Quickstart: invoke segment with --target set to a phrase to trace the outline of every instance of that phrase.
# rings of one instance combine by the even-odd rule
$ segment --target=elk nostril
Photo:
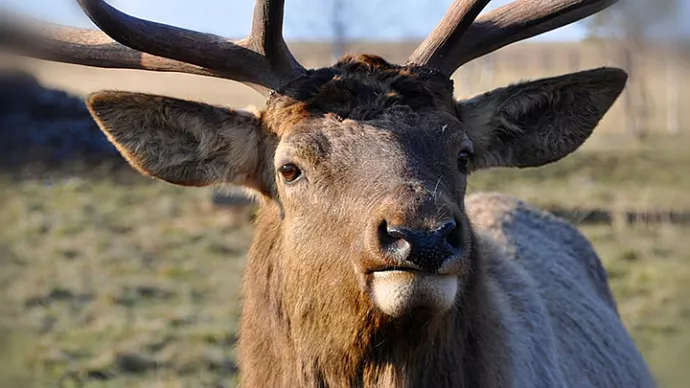
[[[455,220],[451,219],[439,223],[437,227],[429,228],[410,228],[405,226],[392,224],[385,220],[380,222],[378,229],[378,249],[388,258],[398,261],[399,265],[409,264],[414,268],[429,272],[435,272],[450,258],[456,257],[460,253],[462,244],[462,234]]]
[[[384,244],[388,242],[391,242],[396,238],[390,234],[388,230],[388,225],[387,221],[384,220],[379,224],[378,231],[379,240]]]
[[[385,230],[387,235],[394,239],[399,239],[408,240],[410,237],[411,233],[406,229],[392,226],[386,223],[386,228]]]
[[[394,245],[397,243],[407,242],[412,248],[429,247],[443,247],[449,245],[456,250],[461,244],[461,236],[455,220],[449,220],[436,229],[428,230],[423,230],[411,229],[399,226],[392,225],[385,221],[380,224],[379,233],[381,243],[385,246]]]
[[[383,251],[394,257],[401,259],[403,259],[409,255],[411,248],[410,244],[407,239],[404,230],[398,228],[392,227],[384,219],[379,226],[378,233],[380,246]]]
[[[437,234],[438,234],[440,240],[444,240],[454,249],[460,249],[462,242],[462,234],[460,228],[458,228],[455,220],[450,220],[442,225],[438,230]]]
[[[456,228],[457,224],[454,220],[451,220],[441,225],[437,232],[441,237],[449,237]]]

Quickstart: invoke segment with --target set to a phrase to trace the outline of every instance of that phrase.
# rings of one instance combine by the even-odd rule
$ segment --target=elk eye
[[[469,151],[461,151],[458,156],[458,166],[461,171],[465,171],[468,169],[468,165],[471,155]]]
[[[287,164],[280,167],[279,171],[283,178],[286,183],[291,183],[298,179],[298,178],[302,176],[302,172],[298,167],[293,164]]]

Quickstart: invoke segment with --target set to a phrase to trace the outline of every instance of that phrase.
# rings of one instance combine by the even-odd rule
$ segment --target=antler
[[[219,36],[193,31],[136,18],[119,11],[102,0],[77,0],[87,15],[103,32],[33,22],[29,23],[13,21],[9,16],[0,20],[0,44],[11,47],[23,54],[49,60],[99,67],[187,73],[235,80],[249,85],[264,94],[279,88],[305,71],[292,55],[282,37],[284,0],[257,0],[255,7],[251,33],[247,39],[235,42]]]
[[[434,31],[421,43],[408,60],[409,64],[426,65],[435,68],[450,76],[460,66],[472,60],[492,52],[511,43],[530,38],[580,20],[598,12],[614,4],[618,0],[517,0],[487,13],[474,21],[491,0],[456,0]]]
[[[100,0],[77,0],[88,16],[104,32],[46,24],[20,22],[14,17],[0,18],[0,45],[8,46],[28,55],[49,60],[100,67],[188,73],[235,80],[249,85],[264,94],[277,89],[306,71],[289,52],[282,35],[284,0],[257,0],[251,32],[248,38],[234,42],[225,38],[135,18],[120,11]],[[585,18],[614,4],[617,0],[517,0],[475,19],[491,0],[455,0],[450,9],[436,28],[413,53],[407,62],[437,68],[449,76],[463,64],[514,42],[529,38]]]

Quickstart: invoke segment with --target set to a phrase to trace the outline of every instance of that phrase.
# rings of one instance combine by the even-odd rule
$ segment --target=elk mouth
[[[414,275],[435,276],[443,277],[446,276],[452,276],[456,277],[460,275],[465,264],[461,255],[457,255],[446,260],[441,267],[434,271],[430,271],[410,263],[394,265],[383,264],[378,266],[374,266],[367,269],[364,273],[366,276],[370,276],[374,274],[379,274],[397,272],[409,273]]]
[[[405,272],[423,274],[433,275],[433,273],[429,273],[422,270],[418,268],[412,267],[390,266],[382,267],[368,270],[365,274],[370,275],[377,273],[398,272]]]
[[[452,307],[459,293],[460,285],[459,275],[453,274],[432,273],[409,267],[382,267],[382,268],[367,272],[366,281],[369,294],[375,306],[388,316],[399,317],[417,310],[423,310],[436,315],[444,313]]]

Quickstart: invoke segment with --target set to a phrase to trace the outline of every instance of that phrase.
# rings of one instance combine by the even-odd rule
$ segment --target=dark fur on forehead
[[[438,109],[442,107],[453,110],[453,83],[448,77],[428,67],[412,65],[404,66],[390,64],[381,57],[370,55],[345,56],[332,67],[311,70],[304,76],[294,80],[275,93],[269,101],[264,118],[268,124],[281,137],[288,128],[309,117],[334,116],[340,119],[365,120],[374,119],[390,108],[397,106],[404,106],[416,111]]]

